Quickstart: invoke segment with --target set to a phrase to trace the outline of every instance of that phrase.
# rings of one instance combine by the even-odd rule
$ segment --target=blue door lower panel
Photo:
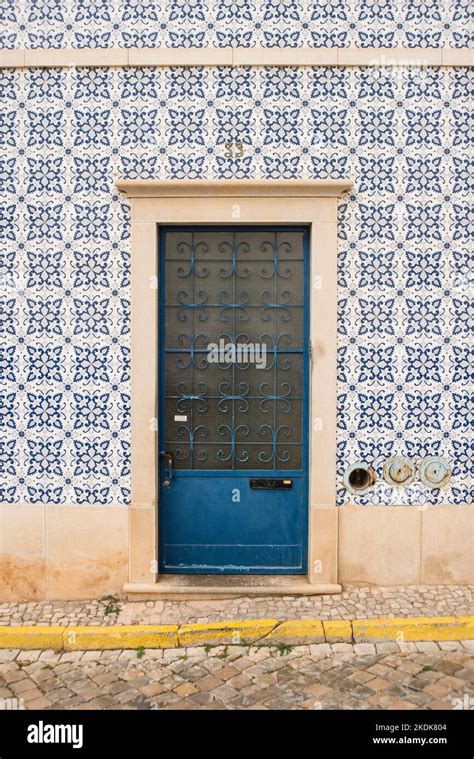
[[[307,526],[306,507],[307,492],[305,478],[284,472],[280,476],[292,481],[292,490],[254,490],[250,488],[250,478],[262,476],[262,472],[226,477],[219,472],[208,476],[200,476],[198,482],[194,477],[176,476],[162,501],[160,517],[160,569],[165,572],[240,573],[300,573],[306,571],[305,552]]]

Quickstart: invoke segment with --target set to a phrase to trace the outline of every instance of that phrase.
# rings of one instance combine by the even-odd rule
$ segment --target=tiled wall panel
[[[355,189],[339,206],[339,474],[357,458],[372,462],[380,470],[385,458],[397,452],[415,458],[429,454],[445,455],[453,462],[454,476],[448,491],[429,491],[417,484],[396,492],[380,482],[360,503],[472,503],[472,398],[468,384],[472,374],[472,206],[472,115],[468,100],[472,77],[467,69],[288,68],[184,69],[113,68],[4,70],[0,82],[0,500],[4,502],[85,503],[129,502],[130,482],[129,407],[130,220],[128,202],[114,188],[114,178],[355,178]],[[244,155],[236,158],[225,143],[241,141]],[[45,13],[48,3],[35,2],[29,12]],[[96,1],[94,7],[106,15],[108,4]],[[346,503],[349,495],[340,487],[339,503]],[[389,3],[369,3],[368,7],[391,8]],[[65,9],[54,3],[58,16]]]
[[[163,0],[159,3],[152,0],[80,0],[76,2],[60,0],[0,0],[0,48],[88,48],[124,47],[251,47],[260,45],[267,47],[391,47],[468,47],[472,45],[472,19],[470,15],[470,0],[292,0],[221,0],[215,2],[200,0]]]

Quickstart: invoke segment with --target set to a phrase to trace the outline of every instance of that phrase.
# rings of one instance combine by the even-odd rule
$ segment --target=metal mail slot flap
[[[292,480],[288,479],[264,478],[260,478],[256,479],[250,479],[250,488],[253,489],[278,490],[286,490],[292,488]]]

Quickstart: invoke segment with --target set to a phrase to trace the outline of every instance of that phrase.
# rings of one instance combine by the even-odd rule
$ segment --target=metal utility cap
[[[396,455],[386,461],[383,468],[383,475],[384,479],[389,485],[398,487],[411,485],[416,475],[416,468],[413,462],[403,456]]]
[[[435,456],[431,456],[423,459],[419,465],[420,478],[424,485],[432,489],[442,488],[448,485],[451,477],[451,468],[449,463],[446,458]]]

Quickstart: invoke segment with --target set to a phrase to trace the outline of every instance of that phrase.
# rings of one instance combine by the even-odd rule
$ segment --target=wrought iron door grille
[[[165,415],[163,441],[166,450],[173,454],[174,468],[185,470],[298,470],[302,469],[304,350],[303,309],[304,293],[304,230],[298,230],[198,229],[166,231],[164,270],[164,326],[162,330],[164,363]],[[211,345],[232,346],[244,350],[240,359],[229,363],[221,353],[216,362],[211,362],[209,350]],[[245,352],[245,346],[257,346],[266,351],[265,366],[258,367],[255,356]]]

